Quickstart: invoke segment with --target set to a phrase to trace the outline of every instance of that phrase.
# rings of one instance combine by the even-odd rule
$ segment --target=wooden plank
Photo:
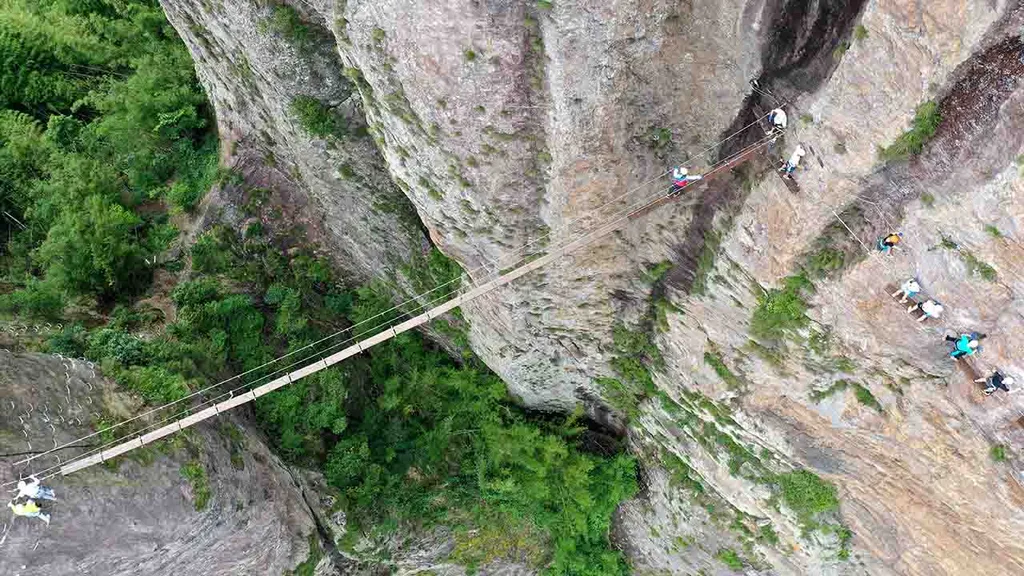
[[[66,476],[70,474],[92,466],[103,463],[98,454],[77,460],[61,467],[60,470],[61,475]]]
[[[215,406],[211,406],[194,414],[188,416],[182,419],[178,420],[179,427],[183,429],[189,427],[198,423],[217,414],[217,410]]]
[[[180,430],[177,421],[157,429],[143,435],[142,438],[143,444],[148,444],[167,436]]]
[[[247,392],[240,394],[218,404],[218,409],[220,412],[224,412],[245,403],[256,399],[251,390]]]
[[[136,448],[140,448],[145,444],[140,437],[135,439],[118,445],[110,449],[102,451],[100,456],[102,461],[108,461]]]
[[[291,374],[287,374],[252,390],[252,394],[255,399],[274,391],[295,381]],[[312,372],[315,372],[326,367],[327,366],[320,367],[319,365],[321,361],[312,365],[318,368]]]

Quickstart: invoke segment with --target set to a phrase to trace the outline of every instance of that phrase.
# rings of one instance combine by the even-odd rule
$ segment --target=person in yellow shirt
[[[11,509],[15,516],[32,517],[39,518],[49,525],[50,519],[50,515],[41,511],[40,507],[36,504],[34,500],[29,499],[10,501],[7,506]]]

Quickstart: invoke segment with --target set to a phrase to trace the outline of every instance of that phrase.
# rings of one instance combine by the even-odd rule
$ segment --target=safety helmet
[[[1002,381],[1005,385],[1010,386],[1008,385],[1014,384],[1015,380],[1013,377],[1005,377]]]
[[[980,343],[976,340],[971,340],[968,344],[970,348],[974,349],[978,348],[979,344]]]

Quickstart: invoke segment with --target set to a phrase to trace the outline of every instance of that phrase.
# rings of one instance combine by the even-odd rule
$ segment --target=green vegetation
[[[948,250],[956,251],[966,266],[970,275],[976,275],[989,282],[994,282],[997,278],[997,271],[989,264],[981,260],[972,252],[963,247],[953,240],[946,236],[942,236],[940,246]]]
[[[553,0],[536,0],[537,7],[543,10],[551,10],[553,7]]]
[[[733,389],[741,387],[742,383],[740,379],[732,372],[724,362],[719,353],[712,349],[704,353],[704,360],[726,384],[729,388]]]
[[[464,57],[467,62],[472,62],[476,60],[477,56],[476,52],[472,49],[468,49],[463,52]]]
[[[853,33],[853,37],[855,41],[861,41],[867,39],[869,36],[869,31],[865,26],[861,25],[857,25],[854,29]]]
[[[733,550],[728,548],[723,548],[718,551],[715,557],[717,559],[729,568],[735,571],[739,571],[743,569],[745,564],[741,557]]]
[[[935,134],[942,119],[939,110],[938,104],[933,101],[927,101],[918,106],[910,129],[896,139],[894,143],[887,147],[879,149],[879,155],[882,160],[887,161],[902,160],[918,154],[922,151],[924,146]]]
[[[812,390],[810,393],[810,399],[817,403],[822,401],[830,397],[839,392],[846,390],[849,386],[850,382],[846,380],[838,380],[826,388],[821,390]]]
[[[823,480],[815,474],[806,470],[798,470],[788,473],[775,475],[773,479],[774,483],[779,489],[779,497],[786,506],[795,513],[802,527],[806,530],[813,530],[819,526],[819,516],[828,513],[838,511],[839,503],[835,486]]]
[[[874,409],[879,412],[884,412],[884,409],[877,399],[868,388],[858,383],[854,383],[854,391],[856,399],[862,404]]]
[[[663,128],[652,128],[648,135],[648,140],[652,149],[659,153],[663,153],[673,144],[673,136],[670,129],[662,127]]]
[[[314,576],[316,567],[319,563],[323,556],[323,551],[321,547],[320,540],[315,532],[309,536],[309,554],[306,560],[301,563],[292,571],[287,571],[286,576]]]
[[[849,49],[851,46],[850,42],[843,40],[836,47],[833,51],[833,58],[837,60],[841,59]]]
[[[814,123],[814,119],[812,115],[804,113],[799,116],[799,120],[805,125],[809,125]]]
[[[193,502],[195,510],[200,511],[204,510],[208,505],[211,495],[205,468],[198,460],[192,460],[181,466],[180,471],[181,476],[187,480],[191,487]]]
[[[664,260],[649,267],[645,270],[642,277],[645,282],[649,284],[655,284],[664,278],[665,274],[674,266],[671,260]]]
[[[1002,462],[1007,459],[1007,455],[1006,446],[1002,444],[998,444],[992,446],[990,450],[990,455],[993,461],[998,462]]]
[[[843,252],[834,248],[828,247],[822,247],[808,257],[803,268],[809,277],[816,280],[828,277],[833,272],[842,269],[845,262],[845,256]]]
[[[292,115],[309,135],[318,138],[326,138],[330,136],[341,138],[345,135],[345,120],[340,114],[316,98],[304,95],[299,95],[292,99],[289,108]]]
[[[928,208],[932,208],[934,206],[935,198],[933,194],[927,192],[923,192],[920,197],[923,205]]]
[[[750,329],[751,334],[758,338],[769,340],[783,340],[788,334],[805,327],[810,323],[806,313],[808,305],[805,299],[806,295],[814,290],[813,284],[802,273],[785,278],[782,289],[772,289],[758,298],[758,305],[753,314]]]
[[[0,310],[27,318],[57,318],[71,302],[111,304],[144,291],[149,284],[156,255],[164,251],[176,235],[167,211],[192,210],[216,178],[217,144],[206,99],[195,78],[190,57],[163,16],[157,3],[151,0],[99,1],[83,5],[68,1],[37,2],[16,0],[6,3],[0,24],[6,57],[17,65],[0,71],[0,202],[5,214],[0,226],[7,243],[0,259],[6,294],[0,295]]]
[[[994,239],[999,239],[1004,237],[1004,235],[1000,229],[996,226],[991,224],[987,224],[984,228],[987,233]]]
[[[291,6],[286,4],[274,3],[270,17],[260,23],[259,30],[264,33],[268,32],[280,35],[296,48],[303,51],[310,49],[312,45],[313,35],[311,29],[303,21],[297,10]]]

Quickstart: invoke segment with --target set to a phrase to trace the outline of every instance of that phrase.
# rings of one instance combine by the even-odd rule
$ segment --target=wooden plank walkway
[[[338,352],[282,376],[270,382],[144,434],[125,441],[91,455],[72,460],[60,467],[59,473],[65,476],[112,459],[206,420],[240,405],[247,403],[305,377],[330,367],[348,358],[430,321],[460,306],[503,286],[568,254],[599,240],[629,223],[663,205],[677,201],[680,197],[665,195],[563,246],[555,248],[539,257],[492,280],[469,290],[421,314],[358,342]],[[705,181],[717,174],[741,164],[768,142],[762,141],[746,148],[706,175]],[[700,201],[690,197],[690,204]]]
[[[71,461],[60,468],[59,473],[65,476],[112,459],[174,433],[185,429],[240,405],[247,403],[305,377],[330,367],[348,358],[441,316],[455,308],[478,298],[554,261],[564,255],[584,247],[620,228],[635,218],[634,213],[608,223],[576,240],[543,255],[490,281],[469,290],[421,314],[326,357],[237,396],[209,407],[186,417],[87,457]]]

